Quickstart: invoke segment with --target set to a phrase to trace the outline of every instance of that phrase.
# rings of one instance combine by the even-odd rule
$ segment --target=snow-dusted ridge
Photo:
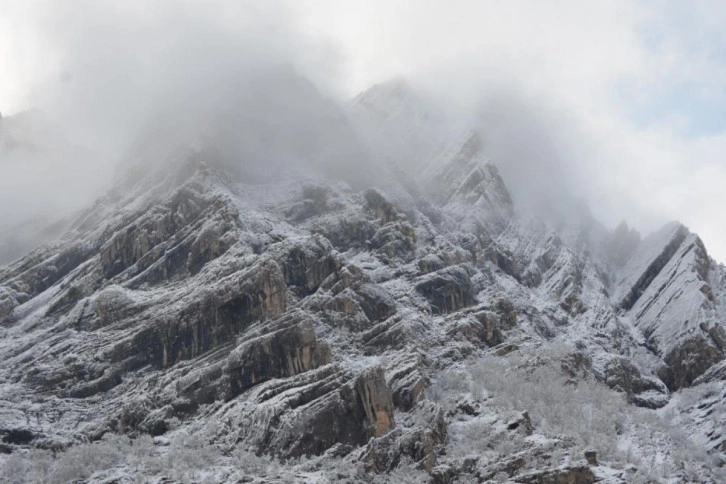
[[[397,83],[377,87],[349,105],[353,133],[380,118],[375,140],[397,135],[402,146],[416,144],[407,154],[430,151],[420,169],[394,159],[400,147],[383,154],[395,163],[375,163],[374,183],[363,189],[316,171],[303,181],[288,173],[252,184],[204,146],[176,151],[183,160],[161,168],[152,176],[127,178],[78,220],[64,237],[0,269],[0,447],[6,480],[30,479],[44,472],[30,463],[46,458],[43,449],[66,450],[47,468],[58,472],[73,452],[103,452],[105,464],[77,470],[93,482],[118,482],[208,479],[220,483],[251,477],[261,482],[385,481],[636,482],[717,482],[723,477],[725,401],[724,268],[711,260],[697,236],[675,223],[640,241],[624,227],[611,233],[586,216],[563,228],[517,211],[507,188],[473,132],[421,142],[433,129],[405,85]],[[108,439],[115,434],[132,437],[131,443]]]

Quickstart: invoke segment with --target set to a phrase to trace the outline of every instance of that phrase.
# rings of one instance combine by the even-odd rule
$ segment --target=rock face
[[[450,313],[471,305],[475,303],[474,292],[473,286],[469,275],[463,267],[452,267],[443,269],[427,276],[415,286],[416,290],[422,294],[431,304],[431,309],[434,314]]]
[[[273,378],[281,378],[290,377],[316,368],[329,362],[330,358],[328,347],[324,342],[318,342],[312,324],[308,321],[278,329],[259,337],[247,339],[244,343],[231,352],[227,359],[224,371],[229,382],[228,399],[233,398],[255,385]]]
[[[624,226],[611,233],[585,215],[560,228],[517,212],[497,168],[485,159],[480,138],[468,131],[464,136],[424,142],[407,153],[437,147],[431,165],[400,175],[405,166],[378,173],[381,186],[360,188],[323,178],[301,184],[295,175],[253,184],[223,168],[230,158],[204,165],[194,156],[158,176],[118,186],[74,222],[66,236],[0,269],[0,452],[15,455],[27,447],[60,450],[116,432],[137,439],[147,434],[167,439],[184,433],[198,435],[225,456],[239,449],[276,458],[293,473],[305,466],[296,459],[309,456],[318,467],[354,467],[363,481],[414,468],[433,481],[596,482],[603,467],[613,476],[627,476],[612,448],[596,449],[598,466],[578,461],[584,454],[574,436],[553,434],[519,395],[502,408],[493,387],[508,375],[473,371],[475,362],[524,361],[523,368],[553,368],[552,384],[601,391],[604,403],[620,402],[643,412],[665,412],[697,439],[693,444],[722,460],[726,449],[719,419],[724,409],[726,333],[726,269],[711,260],[699,238],[677,223],[643,239]],[[374,136],[428,139],[426,123],[412,106],[387,104],[413,102],[405,86],[389,84],[357,99],[354,106],[385,125],[416,118],[416,129],[398,131],[384,126]],[[631,439],[626,422],[608,417],[607,422],[575,422],[577,430],[602,423],[601,431]],[[651,434],[665,443],[658,455],[678,455],[677,439],[654,427]],[[686,463],[671,463],[671,472],[684,480]],[[552,405],[560,403],[546,387],[540,400]],[[637,453],[656,455],[640,441]],[[529,383],[533,370],[513,387]]]
[[[633,319],[635,326],[642,332],[649,347],[663,358],[668,367],[662,378],[671,389],[688,386],[711,366],[724,358],[723,324],[717,306],[716,297],[709,282],[713,276],[719,277],[719,268],[714,268],[701,240],[680,224],[673,223],[645,239],[626,264],[623,270],[624,274],[615,289],[614,296]]]

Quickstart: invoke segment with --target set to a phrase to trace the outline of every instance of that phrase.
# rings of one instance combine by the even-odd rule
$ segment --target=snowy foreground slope
[[[726,454],[725,269],[710,259],[700,239],[677,222],[643,239],[624,225],[610,233],[584,213],[560,226],[518,212],[496,167],[486,161],[477,135],[465,132],[432,141],[425,120],[401,84],[379,86],[357,98],[349,110],[363,137],[381,141],[391,136],[410,144],[408,153],[428,153],[424,170],[383,164],[376,183],[366,187],[322,177],[281,176],[253,184],[215,159],[215,151],[196,146],[177,153],[177,162],[141,179],[123,179],[79,219],[62,239],[0,269],[0,479],[9,482],[62,482],[83,479],[93,482],[597,482],[723,482]],[[372,157],[396,157],[402,146]]]

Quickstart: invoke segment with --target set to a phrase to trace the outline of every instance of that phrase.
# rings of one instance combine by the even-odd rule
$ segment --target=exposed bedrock
[[[383,436],[395,427],[394,408],[391,392],[387,384],[383,370],[379,367],[368,368],[357,375],[334,365],[328,365],[315,370],[280,380],[273,380],[254,388],[244,401],[230,403],[239,433],[238,438],[253,443],[262,451],[272,453],[282,458],[295,457],[303,455],[318,455],[337,445],[345,453],[368,442],[371,438]],[[250,401],[256,404],[247,411],[242,410]]]
[[[453,312],[476,303],[474,288],[468,272],[463,266],[455,266],[439,270],[425,276],[415,286],[416,290],[426,298],[431,305],[431,309],[434,314],[440,314]]]
[[[231,399],[255,385],[273,378],[286,378],[322,366],[330,361],[329,349],[326,343],[317,340],[312,324],[307,320],[248,340],[231,352],[227,359],[224,371],[228,384],[226,398]]]

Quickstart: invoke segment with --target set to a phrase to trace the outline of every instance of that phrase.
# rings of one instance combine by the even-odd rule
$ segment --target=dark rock
[[[398,429],[382,438],[371,440],[361,454],[360,460],[364,463],[367,472],[380,473],[389,471],[397,467],[403,457],[408,457],[417,463],[419,467],[430,473],[436,465],[436,448],[445,442],[447,433],[443,410],[430,402],[420,402],[421,413],[429,424],[429,428],[420,428],[412,430],[402,431]]]
[[[420,282],[416,284],[415,288],[420,293],[430,302],[433,313],[440,314],[453,312],[476,303],[475,297],[474,288],[468,273],[462,266],[456,266],[444,269],[428,275]]]
[[[592,362],[590,357],[582,351],[575,351],[562,358],[560,363],[560,367],[564,374],[571,378],[584,378],[591,372],[592,366]]]
[[[355,291],[359,297],[360,305],[367,317],[372,322],[377,322],[382,321],[396,313],[396,303],[387,291],[379,286],[372,284],[363,284]]]
[[[318,341],[311,323],[306,321],[244,342],[230,354],[227,360],[224,372],[229,386],[226,392],[226,398],[231,399],[255,385],[273,378],[281,378],[293,376],[303,372],[311,370],[328,363],[330,359],[329,349],[326,343]]]
[[[285,456],[318,455],[337,444],[360,446],[375,437],[381,437],[395,428],[392,396],[382,369],[378,367],[367,370],[357,377],[346,382],[330,392],[329,388],[331,381],[319,387],[319,391],[329,391],[296,408],[304,412],[290,414],[284,417],[285,422],[281,432],[270,429],[269,449]],[[313,395],[301,395],[305,400]]]
[[[589,465],[593,466],[597,466],[598,464],[597,456],[597,452],[594,450],[589,449],[584,452],[585,459],[587,460],[588,464]]]
[[[396,221],[385,224],[375,232],[369,242],[369,248],[375,251],[387,262],[399,259],[406,261],[411,260],[416,249],[416,233],[412,226],[406,221]]]
[[[6,288],[0,286],[0,325],[4,324],[7,318],[9,318],[12,313],[13,309],[19,304],[17,300],[12,292]]]
[[[292,247],[281,264],[287,285],[292,287],[302,296],[314,293],[327,277],[340,269],[340,263],[332,253],[332,248],[327,240],[321,237],[312,237],[303,244]]]
[[[528,436],[532,434],[534,429],[533,428],[528,412],[524,411],[515,418],[506,423],[507,430],[511,431],[515,431],[525,436]]]
[[[417,353],[413,353],[391,362],[391,367],[394,369],[390,371],[388,383],[392,390],[393,394],[393,400],[396,407],[404,411],[409,411],[418,403],[428,385],[428,382],[424,372],[426,365],[424,357]]]
[[[28,429],[20,428],[13,428],[11,429],[0,429],[0,435],[2,435],[2,442],[7,444],[18,445],[26,445],[33,441],[37,437],[34,433]]]
[[[691,386],[694,381],[714,364],[719,362],[724,359],[724,351],[712,342],[714,341],[707,336],[701,335],[697,335],[688,339],[664,356],[664,361],[670,368],[672,377],[666,383],[670,383],[669,388],[674,391],[680,388]]]
[[[473,416],[477,416],[481,414],[481,407],[479,403],[475,401],[468,400],[464,400],[457,403],[456,410],[466,415]]]
[[[418,264],[419,269],[422,274],[426,274],[437,271],[442,269],[447,266],[444,261],[437,255],[433,254],[430,254],[425,257],[421,259],[419,259]]]
[[[629,400],[636,405],[652,408],[659,408],[666,404],[669,398],[667,388],[658,380],[644,376],[632,362],[623,357],[615,357],[608,361],[604,369],[604,382],[613,389],[619,389],[627,393]],[[661,399],[653,396],[646,398],[641,394],[651,393],[663,395]]]

